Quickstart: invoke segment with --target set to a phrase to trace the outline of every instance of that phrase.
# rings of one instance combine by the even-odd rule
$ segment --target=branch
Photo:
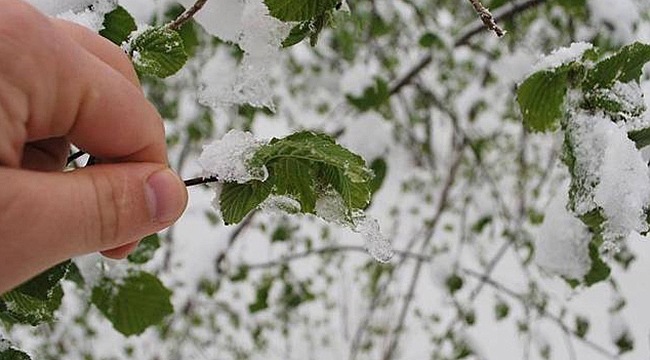
[[[560,317],[554,314],[550,313],[542,307],[534,307],[539,310],[539,315],[555,323],[565,334],[570,335],[595,351],[610,359],[618,359],[619,357],[598,344],[586,338],[579,337],[564,323]],[[461,271],[465,274],[480,280],[481,281],[504,294],[505,294],[518,301],[526,308],[530,305],[525,295],[518,293],[493,279],[485,276],[485,275],[467,268],[462,268]]]
[[[178,30],[187,22],[192,19],[197,12],[206,4],[208,0],[197,0],[194,5],[193,5],[187,9],[173,21],[166,25],[166,28],[173,30]]]
[[[497,11],[495,13],[492,17],[494,21],[508,20],[521,13],[529,9],[547,2],[549,0],[524,0],[519,2],[513,3],[509,6],[505,5]],[[391,95],[400,91],[403,87],[407,85],[425,68],[432,62],[433,58],[432,54],[430,53],[426,55],[417,63],[400,79],[394,82],[394,84],[389,91]],[[485,25],[483,23],[479,23],[468,28],[454,43],[454,47],[459,47],[468,44],[471,38],[483,31]]]
[[[497,24],[493,16],[487,8],[478,0],[469,0],[472,5],[482,21],[486,28],[494,32],[498,37],[502,37],[505,35],[505,31],[500,28]]]
[[[220,181],[215,177],[213,176],[211,177],[201,177],[193,178],[185,180],[184,181],[185,186],[188,187],[204,184],[212,183]]]
[[[463,142],[458,150],[457,155],[449,170],[447,178],[440,196],[440,201],[434,217],[430,223],[428,232],[424,242],[421,245],[419,253],[423,254],[433,238],[436,226],[445,210],[447,206],[447,201],[456,178],[457,171],[462,161],[465,146],[467,143]],[[419,258],[414,269],[406,296],[398,317],[397,325],[395,326],[389,346],[383,357],[384,360],[391,360],[393,357],[403,330],[406,317],[409,311],[414,295],[425,259]]]

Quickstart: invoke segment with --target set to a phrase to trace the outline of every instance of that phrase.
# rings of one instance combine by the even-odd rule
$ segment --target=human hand
[[[179,217],[186,205],[187,194],[182,182],[168,167],[163,123],[156,109],[145,99],[130,61],[120,49],[87,29],[65,21],[50,19],[20,0],[4,0],[0,17],[0,294],[44,270],[71,257],[98,251],[109,257],[122,258],[132,251],[140,238],[169,226]],[[62,173],[71,143],[102,160],[102,165]]]

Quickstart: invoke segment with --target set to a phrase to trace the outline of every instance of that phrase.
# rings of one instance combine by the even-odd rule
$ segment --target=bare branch
[[[188,8],[180,15],[173,21],[166,25],[166,28],[173,30],[178,30],[187,22],[192,19],[197,12],[206,4],[208,0],[197,0],[194,5]]]
[[[469,0],[472,5],[482,21],[486,28],[492,31],[499,37],[505,36],[505,31],[500,28],[497,24],[493,16],[487,8],[478,0]]]
[[[529,9],[547,2],[549,0],[525,0],[519,2],[513,3],[509,6],[505,5],[497,11],[496,10],[493,16],[494,21],[508,20],[521,13]],[[411,68],[402,78],[395,81],[390,90],[391,95],[400,91],[405,86],[409,84],[424,69],[432,62],[433,58],[431,53],[426,55]],[[483,22],[476,25],[473,25],[463,32],[454,43],[454,47],[459,47],[468,44],[470,39],[483,31],[484,27]]]

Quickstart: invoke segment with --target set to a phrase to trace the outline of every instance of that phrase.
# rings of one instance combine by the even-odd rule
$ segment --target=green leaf
[[[267,6],[271,15],[276,18],[283,21],[306,21],[323,14],[327,11],[336,7],[340,0],[264,0]]]
[[[544,71],[536,72],[525,80],[520,86],[517,92],[517,100],[521,110],[525,127],[529,130],[543,132],[557,129],[560,120],[564,113],[564,103],[568,85],[568,71],[564,67],[550,71]]]
[[[51,297],[52,293],[61,280],[65,277],[68,271],[71,261],[68,260],[49,269],[18,287],[14,290],[41,300],[47,300]]]
[[[173,313],[173,309],[170,299],[172,292],[163,285],[157,277],[145,272],[133,272],[120,282],[105,278],[98,285],[93,287],[91,301],[112,324],[116,330],[127,336],[141,334],[149,327],[158,324],[167,316]]]
[[[301,211],[305,213],[313,213],[317,198],[314,177],[309,161],[292,158],[281,158],[272,162],[268,167],[270,173],[275,180],[275,188],[274,193],[281,195],[289,195],[301,203]]]
[[[374,174],[374,177],[369,181],[368,185],[370,192],[374,195],[382,186],[386,176],[388,166],[386,161],[382,158],[377,158],[371,162],[370,167]]]
[[[274,281],[274,277],[270,276],[265,276],[257,289],[256,294],[256,298],[255,302],[249,305],[249,310],[252,314],[263,310],[269,308],[268,301],[269,293]]]
[[[312,33],[312,21],[306,21],[294,26],[291,30],[288,36],[283,40],[282,45],[284,47],[290,47],[299,43]]]
[[[375,78],[375,82],[373,85],[366,88],[361,96],[346,95],[349,102],[359,110],[363,112],[373,109],[379,109],[380,106],[387,102],[390,97],[390,90],[386,81],[380,78]]]
[[[443,48],[445,47],[444,43],[441,38],[437,35],[433,33],[429,32],[427,32],[420,37],[419,41],[419,45],[424,48],[430,48],[434,47],[439,48]]]
[[[597,245],[592,241],[589,245],[589,254],[591,261],[591,266],[590,270],[584,278],[584,282],[586,286],[590,286],[599,282],[606,280],[609,276],[611,272],[610,268],[600,257]]]
[[[155,27],[147,30],[133,39],[130,45],[130,54],[135,67],[140,74],[156,76],[160,78],[164,78],[173,75],[183,67],[187,60],[187,55],[184,48],[183,41],[178,32],[162,27]]]
[[[351,181],[344,173],[342,169],[326,164],[321,167],[320,173],[326,184],[330,184],[341,196],[346,206],[351,209],[365,209],[368,205],[370,201],[371,195],[370,189],[367,182],[356,183]]]
[[[117,45],[120,46],[126,41],[127,41],[129,36],[133,31],[137,30],[137,26],[133,17],[122,6],[118,6],[117,8],[105,15],[103,25],[104,29],[99,32],[100,35]]]
[[[30,356],[23,352],[13,348],[9,348],[3,351],[0,351],[0,360],[31,360]]]
[[[128,260],[133,263],[138,264],[143,264],[147,262],[152,259],[155,254],[156,250],[160,247],[160,239],[158,234],[153,234],[144,238],[140,243],[134,252],[128,256]]]
[[[633,141],[635,142],[637,148],[640,149],[646,146],[650,145],[650,128],[646,128],[646,129],[637,130],[629,132],[628,134],[628,138]]]
[[[285,158],[297,159],[321,163],[341,169],[345,176],[349,177],[350,181],[357,183],[366,182],[372,178],[372,172],[366,168],[364,159],[339,145],[330,137],[323,134],[318,134],[308,131],[304,131],[286,137],[281,139],[274,139],[268,144],[261,147],[249,162],[249,166],[256,168],[260,168],[278,159]]]
[[[220,206],[224,221],[226,225],[230,225],[238,223],[250,212],[253,210],[269,196],[273,187],[270,181],[263,182],[254,180],[244,184],[232,183],[224,184],[220,199]]]
[[[622,354],[626,353],[633,350],[634,348],[634,340],[629,332],[625,331],[617,340],[616,338],[615,344],[617,347],[619,351],[619,355]]]
[[[452,274],[446,279],[445,284],[448,290],[452,295],[454,294],[462,288],[464,284],[464,282],[462,278],[456,274]]]
[[[590,325],[589,319],[585,318],[586,317],[577,316],[575,319],[575,328],[574,333],[580,338],[584,338],[588,332]]]
[[[58,284],[50,291],[50,296],[46,301],[20,292],[16,290],[3,294],[0,303],[0,317],[9,322],[14,323],[28,324],[35,326],[45,322],[51,322],[54,318],[54,312],[61,306],[61,300],[63,296],[63,292],[60,284]]]
[[[617,81],[623,82],[638,81],[642,73],[643,66],[650,61],[650,45],[648,45],[636,42],[622,48],[615,54],[597,63],[592,69],[588,70],[586,79],[583,88],[587,89],[600,88],[609,88]]]
[[[55,311],[60,307],[63,293],[60,282],[66,275],[69,266],[71,262],[67,261],[51,268],[13,290],[0,296],[0,317],[10,322],[35,325],[53,320]]]
[[[495,317],[497,321],[500,321],[506,318],[509,314],[509,306],[506,302],[502,301],[499,301],[495,306]]]

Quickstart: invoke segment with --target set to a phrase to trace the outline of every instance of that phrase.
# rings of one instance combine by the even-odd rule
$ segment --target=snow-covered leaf
[[[167,316],[173,313],[173,308],[170,300],[172,292],[163,285],[157,277],[148,273],[140,271],[129,274],[126,278],[119,281],[105,278],[92,290],[92,302],[120,333],[128,336],[143,333],[148,327],[158,324]]]
[[[2,351],[0,351],[0,360],[31,360],[30,356],[27,354],[19,350],[13,348],[9,348]]]
[[[70,261],[67,261],[48,270],[11,291],[0,296],[0,317],[11,322],[21,323],[35,325],[45,322],[51,321],[54,317],[54,313],[60,306],[63,293],[60,282],[66,275]]]
[[[589,70],[583,88],[587,89],[600,88],[608,88],[612,86],[618,81],[624,83],[638,80],[642,73],[642,69],[645,64],[650,61],[650,45],[643,44],[637,42],[621,48],[617,53],[597,63],[593,68]]]

